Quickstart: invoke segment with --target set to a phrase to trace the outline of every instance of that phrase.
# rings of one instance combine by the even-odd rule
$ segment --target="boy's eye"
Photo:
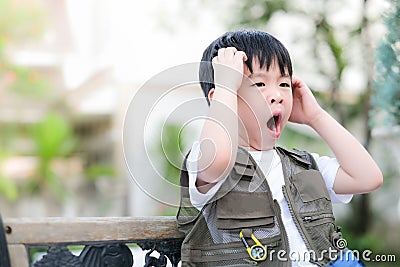
[[[257,83],[254,84],[258,87],[262,87],[265,86],[265,83],[261,82],[259,82]]]
[[[291,86],[287,83],[281,83],[280,86],[283,87],[289,87]]]

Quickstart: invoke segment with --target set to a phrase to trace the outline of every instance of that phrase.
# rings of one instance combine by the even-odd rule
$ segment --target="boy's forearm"
[[[335,192],[340,194],[353,193],[351,194],[368,192],[373,190],[380,186],[382,182],[382,175],[380,169],[370,155],[354,136],[350,133],[331,116],[326,111],[322,110],[315,118],[312,122],[310,126],[316,130],[329,146],[333,152],[340,165],[340,168],[336,177],[334,188]]]
[[[224,178],[233,166],[235,160],[238,143],[238,129],[237,106],[237,93],[232,90],[217,86],[214,92],[208,115],[203,126],[200,137],[200,153],[198,161],[198,178],[205,183],[214,183]]]

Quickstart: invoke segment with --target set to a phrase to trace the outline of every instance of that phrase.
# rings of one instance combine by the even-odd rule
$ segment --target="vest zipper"
[[[208,256],[223,255],[237,253],[235,254],[242,253],[246,253],[247,255],[247,250],[244,246],[243,248],[232,248],[218,249],[210,251],[203,251],[201,252],[203,256]],[[272,242],[271,244],[265,245],[267,249],[267,254],[269,251],[269,249],[273,248],[278,246],[278,242]]]
[[[289,251],[290,249],[289,244],[288,237],[281,215],[281,210],[278,202],[275,198],[273,201],[274,203],[273,208],[280,226],[280,228],[283,244],[284,242],[284,250],[285,248]],[[291,266],[291,261],[286,261],[288,262],[288,266]],[[278,209],[278,213],[277,211]]]
[[[334,219],[334,216],[331,214],[318,214],[320,215],[307,216],[303,217],[303,221],[308,223],[314,221],[321,219],[327,218],[331,218]]]
[[[258,168],[256,167],[255,171],[259,176],[259,177],[263,179],[263,183],[265,183],[267,187],[268,192],[270,192],[269,197],[273,202],[274,203],[273,208],[275,215],[279,223],[282,239],[284,246],[288,251],[290,250],[287,232],[284,226],[281,214],[281,210],[279,204],[276,199],[272,199],[272,196],[270,188],[266,178],[262,171]],[[258,166],[253,157],[249,154],[248,153],[250,161],[252,162],[253,166]],[[291,261],[287,261],[287,266],[291,266]]]
[[[313,249],[310,244],[309,240],[305,233],[306,233],[305,230],[300,223],[297,215],[293,210],[292,204],[292,200],[286,190],[286,186],[284,185],[282,188],[283,193],[287,201],[286,201],[288,205],[291,215],[294,220],[296,226],[299,232],[303,239],[308,250],[313,250]]]
[[[289,179],[289,175],[291,175],[291,171],[287,169],[285,165],[287,160],[291,161],[288,158],[285,153],[279,153],[280,159],[281,157],[282,170],[284,175],[284,179],[285,185],[282,186],[282,191],[288,205],[289,210],[292,217],[295,223],[296,227],[304,241],[307,249],[310,251],[316,251],[311,245],[309,241],[310,240],[303,226],[300,222],[299,218],[295,212],[294,212],[292,204],[294,202],[287,191],[287,189],[286,185],[290,183]],[[310,263],[315,263],[312,259]],[[287,172],[290,171],[289,173]]]
[[[204,256],[212,256],[219,255],[234,254],[243,253],[247,253],[247,250],[244,248],[239,248],[235,249],[221,249],[210,251],[202,251],[201,255],[202,254]]]

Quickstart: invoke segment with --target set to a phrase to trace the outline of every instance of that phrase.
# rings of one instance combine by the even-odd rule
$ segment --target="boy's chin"
[[[269,150],[273,149],[276,145],[279,139],[279,134],[277,138],[272,134],[268,132],[264,131],[264,134],[261,136],[253,136],[249,139],[241,138],[240,137],[239,146],[243,147],[247,147],[250,150],[256,150],[260,151]]]
[[[279,139],[271,138],[267,138],[270,140],[265,140],[264,138],[264,142],[258,142],[255,144],[250,144],[250,148],[252,148],[252,150],[257,150],[261,151],[270,150],[274,148],[278,140]]]

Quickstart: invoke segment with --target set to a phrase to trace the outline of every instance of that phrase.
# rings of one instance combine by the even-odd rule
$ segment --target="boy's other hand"
[[[233,47],[229,47],[225,48],[218,49],[218,55],[212,59],[212,62],[214,70],[214,82],[216,86],[221,85],[226,87],[231,90],[237,91],[241,85],[243,77],[244,67],[244,63],[247,59],[247,55],[243,51],[239,51]]]
[[[294,76],[292,79],[293,104],[292,111],[290,116],[289,121],[296,123],[308,125],[312,127],[314,121],[318,118],[320,114],[322,114],[323,110],[318,103],[315,98],[311,91],[305,83],[300,79]]]

